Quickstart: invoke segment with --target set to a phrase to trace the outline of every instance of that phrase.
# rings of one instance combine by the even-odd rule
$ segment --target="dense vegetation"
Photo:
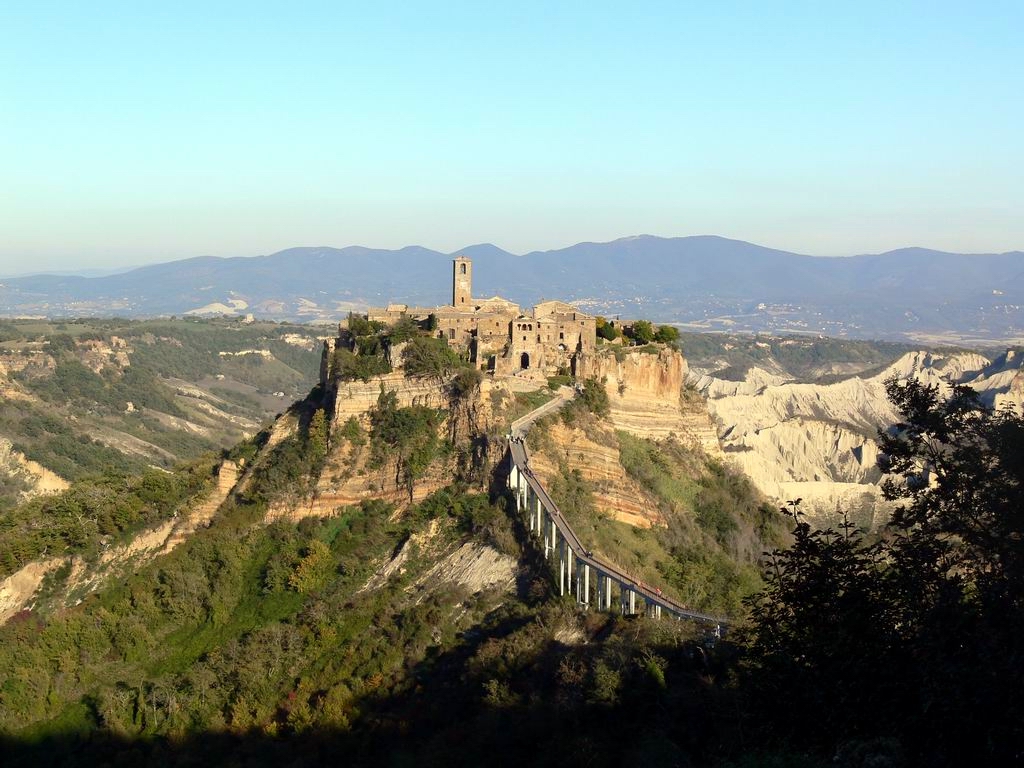
[[[111,472],[81,480],[62,493],[37,498],[0,513],[0,577],[6,576],[30,561],[43,555],[54,556],[81,554],[88,558],[95,557],[102,546],[152,523],[171,517],[210,488],[214,464],[211,460],[199,460],[178,468],[172,473],[151,469],[135,476]]]
[[[596,379],[592,378],[584,381],[578,388],[577,397],[565,405],[560,412],[564,424],[571,425],[585,418],[588,413],[599,418],[606,418],[610,412],[610,402],[604,384]]]
[[[543,452],[556,420],[618,446],[623,468],[654,500],[665,523],[644,531],[611,520],[594,504],[595,485],[567,467],[549,489],[583,538],[628,570],[697,607],[743,616],[743,595],[750,617],[713,648],[693,625],[585,614],[552,594],[550,571],[538,560],[496,486],[491,497],[453,485],[402,511],[377,500],[339,509],[333,517],[264,524],[267,508],[284,495],[309,493],[332,445],[364,443],[375,463],[395,467],[408,487],[454,447],[439,434],[443,413],[382,395],[365,430],[354,420],[329,433],[330,418],[314,397],[296,407],[297,432],[269,447],[265,432],[231,452],[252,467],[249,481],[225,504],[211,528],[71,608],[48,615],[23,613],[0,629],[0,746],[8,764],[316,764],[343,759],[354,765],[567,765],[864,766],[1014,764],[1024,732],[1023,557],[1019,497],[1024,478],[1024,420],[986,410],[968,390],[956,389],[950,399],[916,383],[889,388],[906,419],[882,439],[894,481],[887,492],[905,503],[883,535],[868,542],[855,530],[815,531],[798,519],[791,548],[778,548],[759,577],[757,563],[763,548],[782,546],[779,515],[761,503],[744,479],[675,440],[652,442],[609,430],[600,382],[581,382],[583,393],[569,414],[538,423],[530,433],[531,449]],[[31,520],[52,519],[42,546],[87,551],[169,511],[152,499],[187,498],[209,478],[198,464],[181,477],[153,473],[133,480],[89,481],[52,500],[56,508],[0,530],[0,546],[38,533]],[[490,545],[518,562],[515,589],[471,593],[447,579],[425,576],[463,544]],[[403,564],[385,579],[378,569],[397,556]]]
[[[368,320],[363,316],[351,314],[331,361],[331,373],[334,378],[343,381],[359,380],[364,382],[373,377],[389,373],[400,364],[406,376],[413,378],[426,378],[442,381],[449,380],[457,371],[464,375],[456,388],[462,390],[479,382],[479,374],[471,376],[465,372],[473,369],[445,340],[428,335],[431,321],[422,325],[409,318],[403,317],[391,326]]]
[[[662,344],[677,344],[680,338],[680,333],[676,327],[669,325],[656,326],[648,320],[637,320],[627,324],[614,324],[599,315],[596,319],[596,332],[599,339],[610,341],[623,338],[635,345],[645,345],[655,342]]]
[[[655,498],[663,523],[644,530],[612,519],[594,502],[596,487],[577,470],[565,465],[548,490],[583,539],[593,544],[593,549],[646,582],[663,586],[666,592],[694,608],[732,616],[742,614],[742,600],[761,588],[758,560],[764,549],[781,543],[783,531],[778,513],[765,505],[744,477],[673,439],[658,443],[621,432],[600,434],[601,442],[617,441],[624,470]],[[542,450],[548,449],[542,440],[534,445]]]
[[[705,707],[716,696],[699,681],[709,668],[691,626],[618,620],[597,614],[582,622],[570,605],[552,599],[547,579],[524,580],[518,598],[500,592],[471,595],[453,585],[416,586],[416,578],[441,554],[469,537],[517,556],[521,553],[508,515],[484,497],[446,488],[395,520],[390,506],[371,501],[329,519],[251,527],[270,475],[259,475],[250,495],[236,499],[209,531],[78,607],[49,618],[20,617],[0,630],[0,731],[18,736],[5,744],[9,765],[107,761],[171,764],[241,762],[272,765],[316,762],[344,753],[355,766],[410,761],[425,765],[531,762],[561,764],[583,754],[590,765],[612,765],[641,755],[647,762],[712,751],[717,740]],[[369,591],[357,592],[380,562],[428,530],[437,530],[427,552],[415,547],[403,573]],[[645,727],[645,738],[634,744],[615,735],[625,713]]]
[[[72,353],[80,345],[93,341],[112,342],[114,337],[124,340],[130,349],[132,363],[161,375],[195,381],[204,377],[235,372],[239,359],[221,352],[236,353],[264,348],[292,372],[271,381],[272,387],[298,395],[316,379],[319,366],[319,344],[311,350],[285,342],[282,338],[289,333],[304,338],[317,338],[318,329],[296,324],[265,322],[245,323],[238,319],[200,319],[192,317],[133,321],[121,319],[86,319],[61,322],[29,321],[8,321],[6,326],[10,331],[2,341],[7,349],[33,349],[33,344],[44,343],[50,351]]]
[[[439,439],[438,432],[444,412],[421,405],[398,407],[395,392],[382,390],[375,409],[370,413],[371,431],[370,439],[371,451],[371,466],[380,467],[390,460],[396,465],[396,481],[406,488],[411,502],[415,484],[442,450],[447,451],[452,447]]]
[[[62,322],[8,321],[0,334],[0,354],[11,395],[0,400],[0,437],[10,441],[15,450],[70,482],[106,472],[138,474],[151,465],[169,469],[175,465],[230,446],[316,381],[320,355],[316,329],[295,325],[187,318],[141,321],[91,319]],[[0,509],[12,509],[27,486],[12,467],[0,471]]]
[[[755,707],[785,697],[786,717],[765,717],[760,724],[765,736],[826,754],[854,747],[890,761],[933,766],[1020,764],[1024,735],[1024,525],[1020,496],[1024,483],[1024,419],[1012,413],[987,410],[972,389],[956,387],[947,399],[935,387],[890,381],[887,389],[906,419],[882,437],[886,470],[894,474],[885,487],[888,497],[903,500],[882,540],[869,544],[849,525],[838,531],[815,531],[798,518],[793,549],[775,554],[767,590],[753,603],[744,685]],[[813,720],[816,728],[793,727]]]
[[[113,447],[104,444],[97,438],[78,428],[76,424],[37,404],[2,400],[0,404],[0,433],[28,458],[40,464],[66,479],[75,480],[91,475],[108,471],[129,473],[143,471],[147,462],[139,456],[128,455]],[[15,500],[8,497],[7,501],[11,503]]]

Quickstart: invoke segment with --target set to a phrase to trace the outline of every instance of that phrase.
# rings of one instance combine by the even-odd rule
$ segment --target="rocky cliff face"
[[[465,477],[464,461],[476,462],[485,468],[495,465],[502,457],[501,445],[486,437],[499,431],[505,416],[504,407],[512,398],[512,391],[506,382],[484,379],[476,392],[469,398],[454,401],[449,394],[447,385],[434,379],[408,379],[400,372],[372,378],[369,382],[339,382],[336,391],[327,395],[333,399],[332,432],[354,418],[366,436],[370,429],[369,413],[376,405],[382,390],[395,392],[399,408],[417,405],[447,410],[447,418],[444,429],[453,445],[471,445],[476,454],[472,456],[453,454],[435,462],[414,485],[411,500],[407,486],[399,482],[397,466],[393,460],[378,468],[368,466],[369,446],[340,440],[332,447],[325,466],[312,493],[308,497],[282,500],[269,507],[266,520],[298,520],[308,516],[330,516],[340,508],[373,498],[386,500],[400,508],[422,500],[434,492],[451,484],[456,477]],[[476,474],[481,488],[486,484],[485,472]]]
[[[665,348],[652,353],[608,348],[579,355],[578,377],[603,380],[611,405],[610,423],[599,428],[606,433],[601,440],[557,424],[550,428],[553,441],[596,487],[598,505],[617,519],[644,527],[657,521],[657,508],[620,466],[615,430],[625,430],[640,437],[662,439],[672,436],[720,456],[718,439],[704,399],[691,390],[684,392],[688,364],[680,352]],[[337,428],[353,418],[368,432],[368,414],[375,406],[382,389],[395,392],[399,407],[419,405],[448,410],[447,431],[454,444],[463,445],[475,436],[496,435],[508,418],[508,408],[517,391],[537,389],[547,381],[531,381],[522,376],[494,379],[485,377],[477,394],[471,400],[453,403],[443,383],[428,379],[408,379],[401,373],[392,373],[363,382],[339,382],[325,394],[334,410],[332,427]],[[374,469],[367,467],[368,448],[343,443],[333,450],[314,492],[309,498],[278,503],[268,512],[269,519],[297,519],[309,515],[331,515],[337,508],[369,498],[384,498],[401,507],[409,502],[408,489],[397,482],[395,465]],[[458,473],[457,456],[436,464],[414,487],[412,501],[417,501],[450,483]],[[502,458],[499,444],[485,439],[478,449],[486,454],[476,460],[491,468]],[[555,461],[540,459],[545,471],[557,472]]]
[[[582,477],[590,483],[596,508],[614,519],[638,527],[646,528],[661,521],[657,506],[640,485],[628,476],[621,464],[618,441],[613,429],[609,426],[588,430],[572,429],[557,422],[546,430],[545,450],[531,453],[531,466],[548,489],[561,473],[560,463],[579,470]]]
[[[781,502],[801,497],[803,510],[822,522],[831,522],[838,508],[852,511],[858,523],[870,525],[885,519],[892,507],[880,497],[876,432],[900,419],[885,395],[885,380],[913,378],[948,389],[954,382],[975,386],[987,403],[1019,408],[1024,394],[1024,378],[1017,357],[1009,353],[993,363],[977,353],[940,354],[922,351],[906,354],[878,374],[827,384],[781,381],[777,375],[756,368],[749,371],[744,382],[723,381],[706,372],[691,372],[690,382],[706,395],[726,454],[768,496]]]
[[[333,392],[333,426],[344,424],[351,416],[360,419],[375,407],[382,390],[395,392],[399,408],[420,405],[435,408],[447,407],[448,399],[445,390],[436,380],[407,378],[401,373],[393,373],[375,377],[366,382],[360,381],[338,381]]]
[[[604,348],[580,356],[577,374],[580,379],[595,378],[603,382],[609,399],[610,413],[607,421],[588,425],[585,429],[567,427],[559,422],[544,427],[543,449],[532,454],[531,462],[541,479],[550,485],[565,467],[577,469],[593,489],[594,502],[598,510],[616,520],[638,527],[649,527],[663,522],[657,503],[650,494],[626,473],[620,461],[619,442],[614,432],[621,430],[642,438],[661,440],[674,437],[713,456],[722,457],[719,441],[704,398],[685,385],[688,369],[684,356],[677,350],[662,348],[654,352],[612,348]]]
[[[14,449],[11,441],[5,438],[0,438],[0,477],[4,474],[10,477],[20,479],[25,485],[24,497],[28,497],[41,494],[58,492],[68,487],[68,482],[50,470],[34,461],[28,459],[20,452]]]
[[[114,546],[102,552],[95,562],[87,563],[81,555],[50,558],[31,562],[10,576],[0,581],[0,623],[33,603],[46,577],[63,567],[67,569],[67,575],[48,599],[53,607],[65,607],[102,587],[109,580],[122,577],[159,555],[171,552],[199,528],[207,526],[238,481],[239,467],[234,462],[226,460],[219,466],[217,483],[207,496],[180,514],[155,526],[141,531],[128,542]]]
[[[579,378],[596,378],[605,384],[611,408],[611,420],[615,427],[644,438],[663,439],[671,435],[698,445],[711,454],[717,454],[720,450],[715,428],[702,397],[684,397],[684,385],[689,369],[682,353],[665,347],[656,353],[618,349],[604,349],[580,355],[578,374]]]

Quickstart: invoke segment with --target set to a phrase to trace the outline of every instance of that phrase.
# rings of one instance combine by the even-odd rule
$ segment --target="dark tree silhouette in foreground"
[[[1017,764],[1024,756],[1024,568],[1022,488],[1024,484],[1024,419],[1010,411],[987,408],[972,389],[957,386],[944,393],[935,384],[889,381],[886,390],[904,419],[880,435],[885,497],[902,502],[879,538],[871,545],[847,523],[839,530],[813,531],[795,507],[783,509],[797,518],[792,549],[770,557],[766,589],[750,603],[749,656],[743,679],[751,695],[750,704],[768,732],[788,743],[838,757],[868,754],[888,765]]]

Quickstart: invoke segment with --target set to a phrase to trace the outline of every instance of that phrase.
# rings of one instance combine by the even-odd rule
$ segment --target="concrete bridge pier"
[[[564,538],[558,544],[558,596],[565,595],[565,585],[568,580],[568,575],[569,559],[565,556],[566,544]]]
[[[607,610],[611,607],[606,607],[605,595],[606,587],[606,582],[607,576],[597,569],[595,572],[596,590],[596,604],[597,610],[602,611]]]
[[[589,608],[590,596],[589,572],[590,567],[581,560],[576,560],[576,593],[577,603]]]
[[[514,465],[510,476],[510,487],[514,492],[516,499],[516,512],[521,514],[526,511],[527,507],[526,499],[527,499],[528,486],[522,474]]]
[[[565,565],[565,574],[563,594],[571,590],[573,575],[573,567],[575,559],[567,541],[563,539],[561,552]]]
[[[531,487],[528,484],[526,492],[526,502],[525,509],[521,511],[526,517],[525,526],[532,533],[533,531],[532,500],[534,493]]]
[[[637,593],[631,588],[620,582],[619,581],[620,595],[620,611],[622,616],[633,615],[637,613],[636,599]]]

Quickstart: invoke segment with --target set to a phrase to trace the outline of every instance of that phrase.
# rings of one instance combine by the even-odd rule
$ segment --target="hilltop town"
[[[460,256],[452,261],[452,304],[433,307],[413,307],[403,304],[390,304],[383,308],[370,308],[366,316],[369,321],[392,325],[404,318],[410,318],[427,327],[436,338],[445,339],[450,347],[465,355],[476,368],[508,376],[523,371],[539,371],[546,374],[568,371],[575,374],[579,354],[594,350],[596,343],[596,318],[565,302],[545,301],[528,310],[503,297],[473,298],[472,259]]]

